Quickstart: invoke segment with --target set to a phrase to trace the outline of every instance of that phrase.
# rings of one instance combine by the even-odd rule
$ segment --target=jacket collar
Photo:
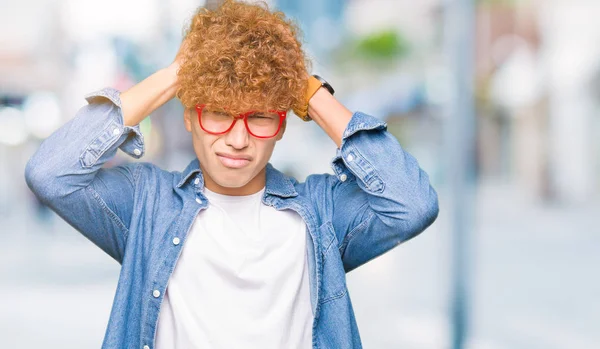
[[[266,168],[266,193],[282,197],[294,197],[298,195],[298,194],[290,177],[284,174],[273,167],[271,163],[267,163]]]
[[[297,191],[296,191],[291,179],[289,177],[273,167],[271,163],[267,163],[266,168],[266,193],[282,197],[294,197],[298,195]],[[198,173],[198,177],[200,180],[200,185],[204,186],[204,180],[200,165],[198,158],[194,158],[183,171],[181,179],[177,185],[177,189],[181,187],[195,174]]]

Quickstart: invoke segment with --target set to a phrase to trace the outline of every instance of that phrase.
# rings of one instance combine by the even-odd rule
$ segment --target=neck
[[[220,185],[213,180],[203,168],[202,170],[204,177],[204,181],[205,187],[213,192],[224,195],[235,196],[242,196],[255,194],[264,188],[266,184],[266,166],[251,180],[248,183],[241,187],[225,187]]]

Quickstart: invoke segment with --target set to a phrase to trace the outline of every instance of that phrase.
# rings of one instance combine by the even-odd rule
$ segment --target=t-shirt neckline
[[[204,188],[204,193],[210,201],[212,199],[221,202],[239,202],[252,201],[258,197],[262,197],[265,191],[266,187],[263,187],[262,189],[255,193],[247,195],[228,195],[217,193],[205,187]]]

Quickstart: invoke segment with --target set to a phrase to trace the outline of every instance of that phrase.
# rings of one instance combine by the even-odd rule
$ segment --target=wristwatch
[[[309,121],[313,119],[308,115],[308,105],[310,100],[315,93],[323,86],[326,90],[333,95],[335,91],[332,87],[326,80],[321,77],[317,75],[312,75],[308,80],[308,85],[304,103],[301,107],[294,109],[295,114],[299,117],[304,121]]]
[[[318,75],[317,76],[316,74],[312,76],[321,82],[321,86],[326,88],[330,93],[332,95],[334,95],[334,91],[335,92],[331,85],[324,79]]]

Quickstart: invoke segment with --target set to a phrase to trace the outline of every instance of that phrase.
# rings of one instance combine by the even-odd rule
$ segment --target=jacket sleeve
[[[67,222],[116,260],[121,263],[128,234],[133,209],[136,184],[139,174],[139,163],[132,162],[108,168],[102,168],[103,164],[113,158],[119,148],[133,158],[141,158],[144,154],[143,136],[138,125],[124,127],[119,90],[106,88],[86,96],[88,104],[79,109],[76,115],[44,140],[38,149],[27,162],[24,173],[27,185],[36,196]]]
[[[402,148],[396,138],[387,131],[387,124],[372,116],[356,111],[345,130],[340,145],[332,162],[332,167],[336,176],[331,176],[333,204],[332,222],[338,242],[338,246],[346,273],[421,233],[436,220],[439,211],[437,193],[431,185],[427,173],[421,169],[416,159]]]

